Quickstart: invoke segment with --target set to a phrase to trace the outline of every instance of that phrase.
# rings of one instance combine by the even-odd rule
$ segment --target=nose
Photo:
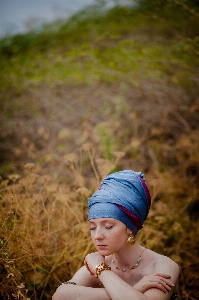
[[[101,229],[102,228],[97,227],[95,231],[95,232],[94,236],[95,240],[102,240],[104,237],[103,233]]]

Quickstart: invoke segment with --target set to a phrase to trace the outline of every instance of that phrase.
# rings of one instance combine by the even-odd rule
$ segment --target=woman
[[[75,274],[71,280],[60,285],[53,296],[53,300],[71,300],[75,299],[82,300],[148,300],[158,300],[177,299],[176,290],[176,286],[179,274],[179,268],[177,264],[169,258],[154,252],[141,246],[135,239],[137,232],[141,229],[150,209],[151,201],[151,197],[145,182],[144,175],[140,172],[126,170],[111,174],[103,180],[100,187],[88,201],[88,205],[89,209],[88,218],[90,225],[92,239],[97,251],[87,255],[84,261],[84,266]]]

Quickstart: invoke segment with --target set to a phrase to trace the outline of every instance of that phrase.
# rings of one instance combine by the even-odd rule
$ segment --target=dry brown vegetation
[[[91,49],[84,48],[85,53],[77,55],[75,45],[70,58],[70,63],[82,77],[72,82],[68,78],[59,82],[49,83],[43,78],[40,83],[37,78],[20,77],[9,70],[5,69],[15,80],[7,87],[7,80],[1,94],[3,100],[1,117],[4,122],[1,133],[1,172],[0,195],[1,220],[0,237],[1,246],[0,261],[0,299],[50,299],[57,285],[69,279],[82,264],[86,254],[93,249],[87,224],[87,199],[98,186],[101,179],[112,171],[130,169],[144,172],[152,197],[152,208],[144,228],[138,236],[139,241],[146,247],[170,257],[179,264],[181,270],[179,284],[179,300],[195,300],[199,298],[198,289],[198,265],[199,235],[198,222],[199,200],[199,108],[197,67],[192,63],[190,56],[197,54],[195,48],[189,48],[189,65],[182,54],[182,64],[169,51],[170,46],[177,49],[174,40],[182,41],[175,31],[164,27],[165,22],[157,24],[165,28],[165,35],[159,33],[155,25],[132,33],[124,30],[119,37],[114,35],[107,41],[105,36],[92,41]],[[136,40],[135,48],[142,44],[146,65],[135,66],[136,71],[131,67],[125,67],[126,58],[117,45],[119,38],[125,45],[121,43],[121,49],[127,51],[127,58],[133,51],[132,46]],[[49,71],[41,69],[48,63],[41,58],[42,52],[36,48],[33,52],[37,64],[40,58],[40,69],[48,76]],[[61,48],[52,56],[68,67],[65,53],[66,49]],[[167,60],[159,60],[158,43],[162,45],[163,50],[167,44]],[[11,60],[23,74],[28,66],[19,67],[20,61],[16,53]],[[93,75],[89,78],[84,78],[84,66],[89,62],[91,67],[88,73]],[[49,64],[53,63],[51,50],[46,55]],[[105,44],[116,57],[117,67],[111,53],[106,52]],[[97,75],[93,70],[98,65],[102,73]],[[99,51],[98,56],[91,56],[93,49]],[[25,55],[32,57],[30,48]],[[123,13],[126,21],[126,12],[119,11],[119,16]],[[152,42],[153,50],[146,48]],[[151,70],[148,62],[154,66]],[[146,19],[142,17],[141,24]],[[93,26],[91,32],[93,37]],[[142,62],[143,57],[138,60]]]
[[[49,153],[44,150],[37,153],[33,143],[26,144],[28,151],[23,150],[27,160],[34,161],[37,157],[44,163],[27,163],[21,176],[13,174],[1,182],[1,215],[4,221],[1,228],[1,242],[3,258],[1,262],[1,290],[2,296],[8,299],[13,297],[18,298],[18,293],[26,299],[25,289],[29,290],[28,294],[31,299],[49,299],[57,284],[70,278],[75,271],[81,266],[86,253],[93,250],[86,219],[87,211],[87,198],[98,186],[101,179],[113,170],[124,169],[144,170],[153,200],[152,208],[144,229],[140,233],[138,238],[143,245],[168,256],[175,260],[181,266],[180,285],[180,299],[196,299],[198,274],[197,270],[198,260],[198,199],[199,159],[198,155],[199,137],[198,130],[190,130],[188,135],[182,128],[182,119],[186,123],[181,113],[180,119],[171,120],[167,118],[159,120],[159,124],[167,122],[167,126],[157,128],[151,119],[150,130],[144,131],[145,126],[139,123],[134,109],[131,113],[123,115],[124,124],[118,120],[110,120],[97,124],[93,132],[97,132],[101,128],[105,129],[109,139],[106,143],[112,143],[119,135],[122,140],[124,128],[135,131],[128,135],[123,142],[122,152],[114,150],[110,159],[105,158],[99,148],[108,147],[103,140],[105,136],[95,135],[96,142],[82,143],[76,152],[65,154],[65,150],[60,152],[56,159]],[[182,133],[171,140],[173,144],[158,140],[168,135],[168,131],[175,133],[172,126],[181,128]],[[69,130],[63,129],[58,134],[56,141],[66,143],[69,135]],[[190,107],[190,118],[194,117],[193,107]],[[40,128],[40,134],[47,135],[45,131]],[[91,138],[88,133],[84,128],[85,133]],[[52,175],[56,173],[58,177]]]

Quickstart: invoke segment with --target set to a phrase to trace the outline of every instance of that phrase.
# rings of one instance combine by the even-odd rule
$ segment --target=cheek
[[[122,232],[118,234],[118,233],[114,235],[115,234],[111,235],[110,240],[110,241],[119,246],[120,246],[126,243],[127,238],[127,234],[122,231]]]
[[[91,230],[90,235],[92,240],[94,240],[94,232],[92,231]]]

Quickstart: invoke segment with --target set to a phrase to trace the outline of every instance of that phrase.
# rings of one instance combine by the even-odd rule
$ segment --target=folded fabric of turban
[[[140,172],[135,172],[131,170],[123,170],[125,171],[116,172],[109,175],[103,180],[99,188],[88,200],[88,220],[99,218],[113,218],[118,220],[122,222],[136,235],[138,230],[142,229],[144,221],[147,217],[150,208],[151,202],[151,197],[147,186],[145,182],[144,174]]]

